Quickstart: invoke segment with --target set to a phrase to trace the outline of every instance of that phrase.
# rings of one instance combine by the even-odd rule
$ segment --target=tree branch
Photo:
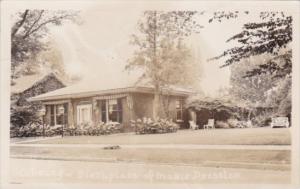
[[[15,38],[14,37],[18,31],[22,26],[26,20],[29,10],[27,8],[23,14],[22,20],[21,20],[15,24],[12,30],[11,37],[11,38]]]
[[[24,39],[37,31],[44,26],[50,23],[54,23],[55,21],[63,19],[68,17],[72,15],[67,14],[59,17],[53,17],[53,18],[46,21],[42,23],[36,28],[31,31]]]
[[[44,11],[45,10],[41,10],[41,11],[38,17],[33,23],[27,31],[23,37],[23,39],[27,38],[30,34],[30,33],[34,26],[38,23],[41,18]]]

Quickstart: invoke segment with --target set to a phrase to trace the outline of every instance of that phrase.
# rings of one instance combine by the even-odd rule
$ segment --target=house
[[[45,106],[46,111],[45,122],[51,126],[64,124],[70,127],[82,127],[82,125],[88,123],[94,125],[100,122],[119,122],[125,131],[130,130],[130,120],[146,117],[153,117],[153,111],[154,89],[151,85],[139,85],[135,83],[131,83],[126,80],[115,80],[112,77],[109,82],[105,81],[101,81],[83,82],[47,93],[37,96],[31,98],[30,101],[41,101]],[[162,94],[164,101],[164,107],[167,111],[169,116],[183,127],[187,127],[186,112],[184,108],[185,99],[193,92],[182,88],[169,87],[171,88],[162,90]],[[64,107],[65,112],[63,115],[59,115],[59,107]]]
[[[26,99],[35,96],[65,87],[65,85],[60,77],[53,73],[46,73],[44,74],[36,74],[26,75],[16,79],[13,86],[11,86],[11,106],[10,119],[12,127],[18,127],[26,125],[32,121],[36,119],[36,115],[37,110],[41,107],[41,102],[30,102]]]
[[[35,96],[52,91],[58,89],[62,88],[67,86],[62,82],[62,80],[57,75],[53,73],[48,73],[50,74],[42,75],[37,75],[25,76],[16,81],[16,83],[12,88],[12,97],[14,97],[15,102],[17,106],[22,106],[31,104],[26,100],[29,98]]]

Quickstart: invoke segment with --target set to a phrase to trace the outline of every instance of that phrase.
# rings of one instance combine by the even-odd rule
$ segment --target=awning
[[[123,98],[128,96],[128,94],[113,94],[111,95],[106,95],[93,97],[94,100],[107,100],[112,99]]]
[[[69,100],[59,100],[55,101],[48,101],[42,103],[45,105],[54,105],[68,103],[72,101]]]

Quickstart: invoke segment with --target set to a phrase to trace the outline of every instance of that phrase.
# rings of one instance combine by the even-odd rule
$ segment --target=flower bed
[[[154,120],[150,118],[142,118],[144,119],[131,120],[131,126],[134,127],[136,134],[146,134],[161,133],[165,133],[176,132],[179,128],[178,124],[174,123],[171,119],[161,119],[161,118]]]
[[[110,134],[117,133],[121,132],[121,129],[120,124],[112,122],[107,123],[101,122],[96,125],[86,124],[84,124],[75,128],[67,128],[65,132],[65,135],[74,136],[87,135],[94,136],[105,135]]]
[[[90,124],[83,124],[74,128],[64,128],[60,125],[56,126],[53,126],[45,125],[43,130],[43,125],[39,123],[31,123],[25,126],[18,128],[11,129],[10,133],[11,137],[11,138],[16,137],[27,137],[48,136],[55,136],[62,135],[63,131],[65,136],[70,136],[89,135],[94,136],[110,134],[121,132],[121,129],[120,124],[112,122],[108,123],[104,123],[102,122],[94,126]]]

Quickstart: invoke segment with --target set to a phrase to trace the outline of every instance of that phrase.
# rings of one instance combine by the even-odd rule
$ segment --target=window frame
[[[53,104],[49,105],[50,109],[50,124],[48,125],[52,126],[56,126],[69,124],[68,123],[68,104],[66,103],[62,103],[64,104]],[[65,110],[64,114],[63,115],[59,115],[57,114],[59,106],[64,106]],[[63,119],[65,120],[61,120],[61,124],[58,124],[58,119]],[[58,118],[61,117],[63,118]]]
[[[83,126],[81,125],[87,123],[92,123],[93,121],[93,109],[92,111],[93,107],[92,104],[78,104],[76,109],[77,111],[77,119],[76,121],[77,125]],[[82,117],[82,112],[83,114],[82,110],[87,110],[87,112],[85,112],[89,115],[89,119],[86,123],[84,120],[80,120],[84,117]]]
[[[123,121],[123,111],[122,102],[122,98],[116,98],[112,99],[108,99],[100,100],[100,107],[101,117],[101,121],[105,123],[111,122],[115,122],[122,123]],[[115,116],[117,117],[116,120],[112,120],[111,117],[113,113],[114,113],[118,114]],[[116,101],[116,103],[111,103],[113,104],[109,103],[113,101]],[[117,106],[114,108],[115,104]],[[105,109],[102,108],[106,107],[105,108]]]

